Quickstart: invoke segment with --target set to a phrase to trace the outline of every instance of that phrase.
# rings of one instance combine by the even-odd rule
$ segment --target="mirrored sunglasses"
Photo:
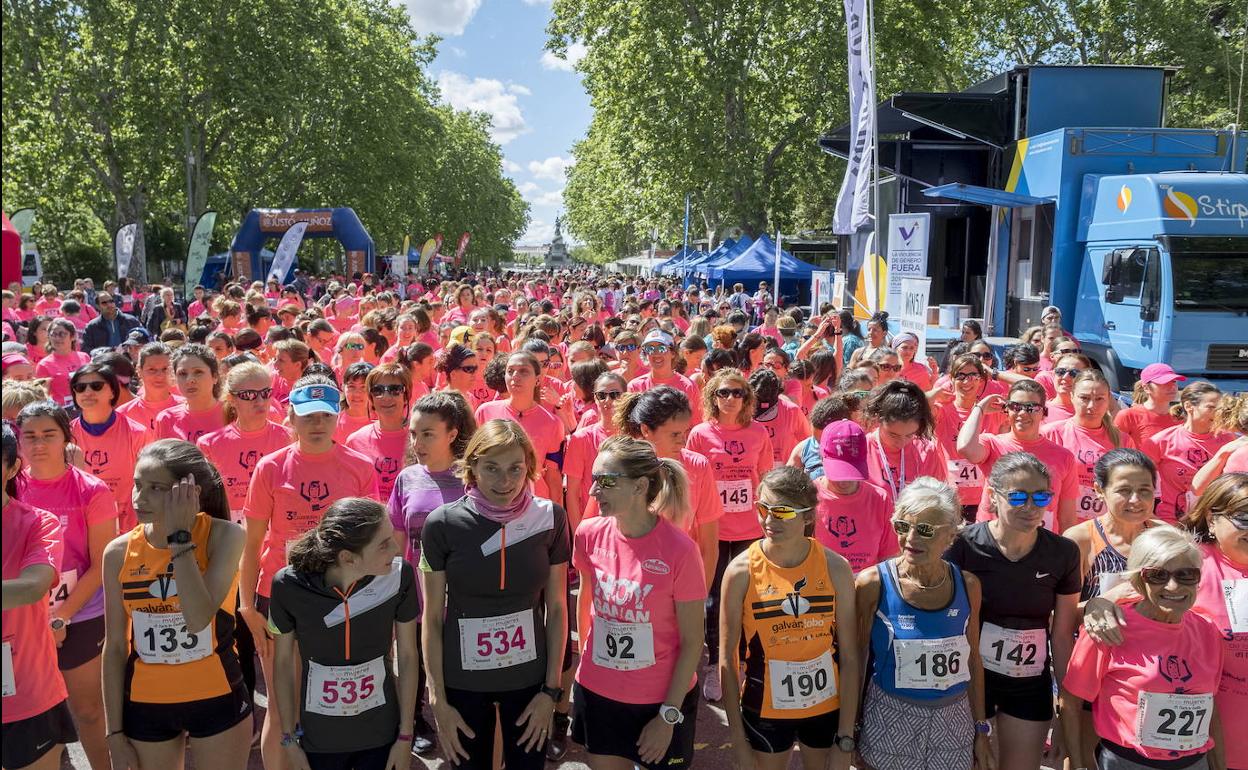
[[[760,501],[756,503],[756,508],[761,518],[769,516],[776,519],[788,521],[796,518],[799,514],[807,512],[813,509],[806,507],[799,508],[788,505],[779,505],[771,506]]]
[[[1029,414],[1042,412],[1045,408],[1043,404],[1008,401],[1004,406],[1005,410],[1014,413],[1020,413]]]
[[[933,524],[925,522],[921,522],[912,524],[904,520],[898,519],[892,519],[892,526],[895,532],[900,536],[907,536],[912,528],[918,536],[925,539],[930,539],[934,537],[939,527]]]
[[[1038,491],[1030,493],[1023,491],[1015,490],[1002,493],[1011,508],[1016,508],[1021,507],[1027,504],[1029,500],[1038,508],[1046,507],[1052,500],[1054,495],[1051,491]]]
[[[628,478],[625,474],[619,473],[591,473],[591,479],[593,484],[597,484],[601,489],[613,489],[618,485],[618,481],[622,478]]]
[[[270,398],[273,390],[271,387],[257,389],[243,389],[231,391],[231,395],[241,401],[245,401],[266,400]]]

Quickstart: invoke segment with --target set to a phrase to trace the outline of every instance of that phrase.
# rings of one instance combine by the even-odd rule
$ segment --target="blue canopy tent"
[[[728,239],[723,242],[715,249],[708,252],[702,252],[692,255],[681,264],[675,267],[671,272],[684,278],[688,277],[696,266],[701,264],[712,258],[722,255],[725,251],[737,242],[732,239]]]
[[[720,282],[729,286],[738,282],[750,287],[761,281],[771,282],[775,277],[776,243],[766,235],[762,235],[749,247],[731,260],[707,270],[708,282]],[[790,297],[799,297],[803,286],[809,286],[812,271],[817,270],[815,266],[797,259],[782,249],[780,255],[780,292]]]
[[[730,244],[727,240],[723,247],[713,252],[704,259],[696,263],[688,263],[687,272],[695,276],[705,278],[708,274],[708,270],[713,267],[730,262],[752,245],[753,241],[748,235],[742,235],[740,239]]]
[[[700,253],[690,247],[683,247],[677,253],[667,260],[655,267],[652,272],[655,274],[665,274],[668,268],[678,265],[691,255]]]

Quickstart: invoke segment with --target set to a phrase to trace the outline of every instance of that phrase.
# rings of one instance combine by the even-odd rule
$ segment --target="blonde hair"
[[[666,519],[682,530],[687,530],[693,510],[690,504],[686,474],[677,460],[658,457],[652,443],[623,435],[617,435],[606,439],[598,449],[599,456],[609,454],[622,466],[624,475],[633,478],[645,478],[649,480],[645,503],[648,510]]]
[[[16,413],[29,404],[49,400],[47,386],[50,381],[46,378],[24,381],[5,380],[1,397],[3,414]]]
[[[1232,395],[1227,394],[1223,396],[1216,409],[1214,422],[1216,430],[1240,433],[1248,435],[1248,394]]]
[[[742,409],[738,416],[738,423],[740,427],[744,427],[752,423],[756,401],[753,389],[744,375],[739,369],[729,367],[719,370],[707,381],[702,390],[702,403],[705,420],[719,420],[720,413],[715,391],[731,382],[737,382],[746,393],[742,401]]]
[[[233,402],[232,392],[241,386],[244,381],[253,378],[262,378],[269,383],[266,387],[271,387],[273,378],[269,370],[257,362],[248,361],[231,367],[225,377],[225,392],[223,396],[223,415],[227,425],[234,422],[237,418],[237,410]]]
[[[1175,559],[1184,559],[1194,567],[1199,567],[1202,562],[1202,555],[1194,537],[1186,531],[1172,526],[1157,526],[1143,531],[1132,543],[1130,553],[1127,560],[1127,570],[1135,587],[1143,594],[1142,587],[1139,583],[1139,574],[1142,569],[1161,566]]]
[[[456,474],[466,488],[478,486],[473,467],[484,455],[498,449],[505,449],[515,446],[522,448],[528,470],[526,477],[535,481],[539,476],[539,468],[535,450],[527,434],[521,426],[513,420],[493,419],[485,423],[474,433],[465,450],[463,458],[456,465]]]
[[[1112,390],[1107,379],[1101,371],[1096,369],[1087,369],[1077,375],[1072,385],[1072,391],[1084,382],[1091,382],[1105,387],[1109,398],[1113,399]],[[1107,407],[1106,411],[1103,415],[1101,422],[1115,448],[1121,447],[1122,443],[1120,434]]]

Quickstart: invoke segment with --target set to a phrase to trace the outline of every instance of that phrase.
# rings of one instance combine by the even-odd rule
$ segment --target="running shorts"
[[[830,749],[839,727],[839,710],[801,719],[763,719],[758,712],[743,708],[742,713],[747,740],[753,750],[762,753],[783,753],[789,751],[795,742],[814,749]]]
[[[173,739],[185,732],[192,738],[208,738],[233,727],[252,713],[252,702],[245,685],[241,680],[234,683],[230,693],[217,697],[180,703],[148,703],[125,700],[123,707],[123,722],[125,735],[133,741],[161,742]]]
[[[64,641],[58,649],[58,668],[62,671],[72,670],[92,660],[101,654],[104,640],[105,628],[104,616],[71,623],[65,628],[66,634]]]
[[[46,711],[25,719],[3,724],[0,752],[0,765],[6,768],[22,768],[34,763],[56,746],[76,742],[78,738],[66,700],[62,701]]]
[[[688,768],[692,761],[700,689],[696,685],[690,690],[679,707],[685,720],[674,727],[671,742],[666,756],[656,763],[642,763],[638,755],[637,742],[643,729],[658,713],[662,704],[634,704],[624,703],[603,697],[585,688],[579,682],[574,684],[571,737],[591,754],[621,757],[650,770],[659,770],[663,768]]]

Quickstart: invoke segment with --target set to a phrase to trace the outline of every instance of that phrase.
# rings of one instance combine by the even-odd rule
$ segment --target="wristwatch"
[[[542,693],[550,697],[555,704],[559,703],[563,695],[563,689],[555,687],[551,687],[543,685],[541,689]]]
[[[993,732],[992,722],[986,720],[979,720],[975,722],[975,729],[977,733],[987,736],[991,736]]]
[[[833,741],[835,746],[843,753],[851,753],[855,751],[856,747],[856,741],[853,735],[847,734],[843,735],[835,735]]]
[[[669,725],[673,726],[681,724],[684,720],[684,714],[678,707],[664,704],[660,709],[659,714],[663,721]]]
[[[62,617],[54,617],[50,619],[50,628],[55,632],[61,631],[70,625],[70,620]]]
[[[190,531],[186,530],[177,530],[170,533],[167,537],[167,543],[170,545],[184,545],[190,543],[192,540],[192,535]]]

